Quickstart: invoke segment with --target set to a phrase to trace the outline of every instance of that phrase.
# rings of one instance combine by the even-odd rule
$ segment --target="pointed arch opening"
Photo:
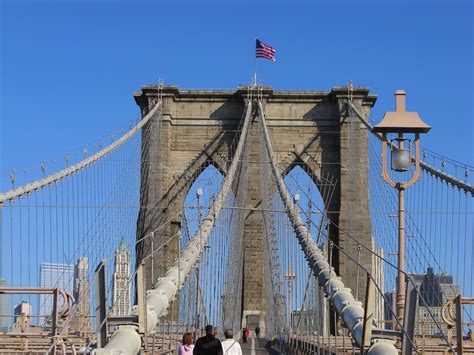
[[[322,290],[320,289],[316,278],[307,266],[307,262],[295,234],[279,194],[276,190],[273,196],[272,211],[274,222],[274,235],[277,252],[274,258],[278,258],[279,276],[278,284],[281,300],[280,316],[277,321],[271,312],[267,319],[267,324],[269,335],[276,335],[283,329],[289,329],[302,333],[309,332],[320,335],[330,334],[329,313]],[[294,164],[285,171],[284,181],[293,198],[294,206],[310,232],[313,239],[323,251],[328,252],[328,232],[329,220],[326,211],[336,187],[336,182],[328,176],[316,176],[304,163]],[[276,302],[266,302],[273,305]],[[267,309],[267,314],[273,310]]]
[[[179,320],[180,324],[187,326],[187,329],[203,329],[208,324],[217,325],[222,331],[224,294],[230,253],[230,240],[233,215],[234,194],[230,192],[226,199],[209,237],[203,248],[203,252],[195,267],[184,283],[180,293],[180,309]],[[183,250],[193,237],[199,238],[199,227],[209,212],[213,202],[219,195],[224,179],[223,172],[210,161],[190,185],[186,196],[183,201],[183,211],[181,221],[181,231],[180,250]]]

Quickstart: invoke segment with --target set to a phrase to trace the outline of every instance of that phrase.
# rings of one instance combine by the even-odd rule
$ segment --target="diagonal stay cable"
[[[164,277],[160,278],[154,289],[148,291],[146,295],[147,313],[147,326],[148,331],[152,331],[158,323],[159,319],[167,310],[171,302],[176,296],[179,290],[183,285],[186,278],[190,274],[192,269],[201,256],[203,250],[215,224],[215,222],[222,208],[227,195],[231,192],[232,183],[238,167],[243,152],[246,148],[249,128],[252,115],[252,105],[250,100],[247,104],[246,113],[241,135],[232,162],[217,198],[213,200],[211,207],[203,222],[191,240],[181,254],[180,258],[168,269]],[[120,351],[123,354],[136,354],[140,350],[141,344],[141,338],[137,331],[137,327],[133,326],[122,326],[112,335],[107,345],[102,349],[95,350],[93,354],[114,354]]]
[[[311,236],[305,224],[297,212],[294,205],[290,194],[276,165],[268,131],[266,125],[262,104],[259,100],[259,114],[264,137],[272,170],[275,177],[278,190],[290,221],[300,245],[311,268],[315,275],[317,275],[320,285],[324,286],[329,298],[335,309],[351,332],[351,336],[355,343],[360,347],[363,343],[363,325],[364,311],[360,302],[356,301],[350,289],[346,288],[344,284],[330,265],[325,257]],[[387,342],[382,353],[386,354],[399,354],[394,344]],[[371,335],[371,324],[367,324],[368,329],[366,331]],[[379,349],[374,349],[374,354],[378,354]]]

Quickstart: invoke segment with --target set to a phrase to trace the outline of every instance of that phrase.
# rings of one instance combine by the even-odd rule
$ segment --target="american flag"
[[[276,49],[262,42],[258,39],[256,39],[256,58],[262,58],[266,59],[271,60],[276,63]]]

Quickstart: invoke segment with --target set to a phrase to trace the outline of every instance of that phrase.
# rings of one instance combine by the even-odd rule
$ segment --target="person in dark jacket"
[[[206,331],[206,335],[198,339],[195,344],[193,351],[193,355],[223,355],[223,349],[221,343],[219,339],[215,337],[216,331],[215,333],[215,328],[211,325],[207,325],[205,329]]]

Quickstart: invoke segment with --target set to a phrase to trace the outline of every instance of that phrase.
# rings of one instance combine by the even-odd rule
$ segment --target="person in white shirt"
[[[233,339],[233,334],[232,330],[228,329],[224,332],[224,334],[226,338],[221,344],[224,352],[224,355],[242,355],[242,351],[239,343]]]

